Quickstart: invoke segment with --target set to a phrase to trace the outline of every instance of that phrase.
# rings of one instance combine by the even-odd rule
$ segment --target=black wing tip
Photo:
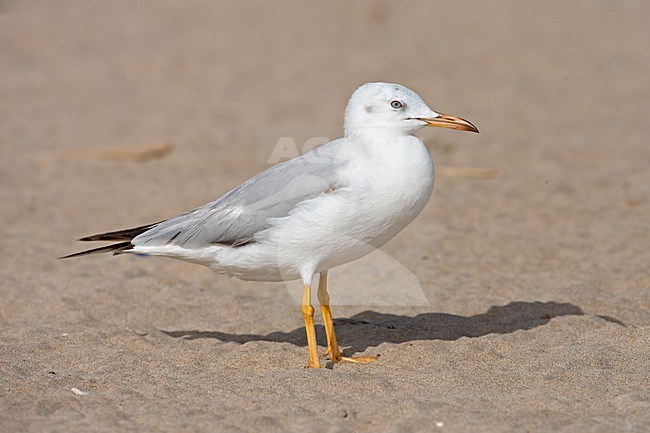
[[[111,252],[115,255],[129,250],[133,248],[133,246],[130,241],[122,242],[110,245],[87,250],[63,256],[62,256],[57,259],[65,259],[77,257],[86,255],[103,253],[107,252]]]
[[[80,241],[86,242],[93,241],[130,241],[139,235],[159,224],[160,222],[157,223],[149,224],[142,226],[121,230],[102,233],[84,237],[77,240]]]

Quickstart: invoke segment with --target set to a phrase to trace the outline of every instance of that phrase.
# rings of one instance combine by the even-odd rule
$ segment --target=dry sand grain
[[[266,431],[641,432],[650,430],[650,121],[649,3],[642,1],[352,2],[100,1],[0,1],[0,345],[0,431]],[[469,118],[481,129],[481,135],[426,131],[425,139],[440,166],[489,168],[499,174],[493,178],[440,177],[431,202],[419,218],[382,251],[416,276],[430,305],[417,307],[360,305],[335,308],[340,342],[348,352],[381,353],[380,361],[369,366],[337,365],[333,369],[307,370],[302,318],[286,286],[225,280],[205,269],[172,260],[101,256],[71,261],[54,259],[79,247],[72,240],[83,235],[160,220],[213,199],[264,168],[280,137],[292,137],[299,149],[311,136],[337,138],[346,100],[359,83],[374,80],[400,82],[416,90],[435,109]],[[173,151],[148,161],[106,160],[101,153],[126,143],[174,143]]]

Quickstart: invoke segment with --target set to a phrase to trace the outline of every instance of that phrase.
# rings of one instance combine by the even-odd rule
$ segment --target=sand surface
[[[0,432],[85,431],[263,431],[650,432],[650,107],[649,2],[573,1],[374,2],[162,1],[92,1],[0,1]],[[307,370],[302,318],[294,300],[298,284],[261,284],[223,278],[202,267],[166,259],[100,256],[58,262],[55,257],[79,250],[74,238],[157,221],[212,200],[266,167],[282,137],[285,151],[339,136],[346,99],[359,84],[377,80],[398,82],[413,88],[435,109],[468,118],[482,130],[480,135],[443,130],[422,132],[441,171],[432,200],[417,220],[379,252],[375,269],[372,260],[332,273],[334,297],[335,309],[339,339],[347,353],[382,354],[378,363]],[[345,291],[370,285],[377,271],[386,271],[379,287],[395,297],[345,302]],[[318,317],[319,343],[324,345],[324,333]],[[474,167],[466,177],[458,167]]]

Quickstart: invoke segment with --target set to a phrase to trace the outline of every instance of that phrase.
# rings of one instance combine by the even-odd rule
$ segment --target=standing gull
[[[299,157],[270,167],[218,199],[201,207],[164,221],[135,228],[89,236],[80,241],[118,241],[110,245],[66,256],[71,257],[102,252],[143,254],[169,257],[204,265],[219,273],[253,281],[283,281],[301,279],[303,284],[302,308],[309,351],[308,368],[320,368],[311,301],[311,283],[316,273],[320,275],[317,293],[327,338],[327,356],[334,362],[344,361],[363,363],[374,361],[377,357],[345,357],[341,355],[334,330],[327,289],[327,274],[330,269],[360,258],[380,247],[412,222],[429,200],[434,185],[434,167],[430,155],[420,139],[413,135],[422,127],[433,126],[474,132],[478,129],[467,120],[433,111],[415,92],[401,85],[386,83],[367,83],[358,88],[351,97],[345,110],[344,137],[330,142]]]

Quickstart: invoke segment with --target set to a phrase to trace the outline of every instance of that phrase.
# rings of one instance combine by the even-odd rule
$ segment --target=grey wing
[[[133,239],[132,244],[153,246],[169,244],[191,247],[220,243],[235,246],[242,245],[253,241],[257,233],[270,227],[269,219],[284,217],[300,203],[324,193],[329,188],[335,189],[343,186],[337,173],[348,162],[334,157],[322,147],[300,157],[274,166],[255,176],[217,200],[194,210],[162,222]]]

